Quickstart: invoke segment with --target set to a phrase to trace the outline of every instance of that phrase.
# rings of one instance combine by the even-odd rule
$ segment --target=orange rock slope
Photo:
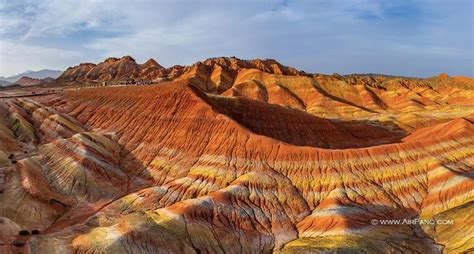
[[[456,78],[442,76],[426,79],[368,76],[309,75],[271,61],[249,61],[222,58],[207,60],[188,67],[174,67],[174,81],[152,86],[86,88],[45,97],[15,99],[1,102],[0,145],[0,252],[29,251],[33,253],[272,253],[457,253],[473,251],[474,151],[474,92]],[[18,229],[38,229],[40,234],[18,239]],[[10,245],[15,239],[25,243],[24,248]]]

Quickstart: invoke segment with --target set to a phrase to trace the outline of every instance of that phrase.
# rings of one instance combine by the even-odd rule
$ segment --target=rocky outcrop
[[[285,66],[273,59],[263,59],[244,60],[234,57],[220,57],[216,58],[210,58],[202,62],[205,65],[210,66],[214,66],[218,65],[235,72],[239,71],[243,69],[256,69],[267,73],[283,75],[304,75],[305,73],[296,69],[292,67]]]
[[[63,72],[58,78],[58,80],[63,81],[88,81],[87,78],[87,73],[97,65],[90,63],[82,63],[77,66],[74,67],[70,67]]]
[[[72,67],[66,70],[58,79],[58,81],[72,81],[93,82],[97,82],[117,80],[128,80],[132,79],[151,80],[164,75],[164,68],[152,59],[143,64],[137,64],[133,58],[129,56],[125,56],[121,58],[109,58],[98,64],[81,64],[75,67]]]

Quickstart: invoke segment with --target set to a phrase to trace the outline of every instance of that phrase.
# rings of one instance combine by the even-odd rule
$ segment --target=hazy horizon
[[[167,68],[175,64],[188,65],[207,58],[221,56],[235,56],[243,59],[272,58],[285,65],[292,66],[310,73],[340,74],[367,73],[421,77],[428,77],[443,73],[474,77],[473,1],[462,0],[452,1],[448,4],[444,1],[371,1],[365,0],[333,2],[329,1],[231,1],[209,4],[199,1],[141,1],[135,4],[124,1],[40,1],[12,1],[0,0],[0,76],[12,76],[28,70],[40,70],[44,69],[61,70],[86,62],[98,63],[108,57],[133,56],[140,64],[151,57]]]

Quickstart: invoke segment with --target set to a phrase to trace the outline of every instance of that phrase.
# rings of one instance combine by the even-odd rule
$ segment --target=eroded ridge
[[[472,204],[474,197],[474,114],[455,112],[452,118],[423,128],[407,128],[396,140],[389,140],[387,130],[365,123],[357,123],[357,129],[371,133],[354,136],[354,123],[335,122],[300,109],[268,104],[247,98],[224,97],[203,91],[192,79],[149,87],[126,87],[85,89],[37,99],[20,99],[7,101],[2,105],[0,113],[6,120],[0,123],[2,143],[0,157],[2,186],[0,211],[3,221],[0,242],[11,243],[19,229],[37,229],[42,233],[29,238],[23,250],[41,253],[98,252],[121,253],[258,253],[311,253],[320,251],[429,253],[470,251],[473,247]],[[405,219],[453,220],[453,225],[374,225],[373,220]],[[364,144],[334,148],[345,140]],[[17,249],[4,243],[0,248],[7,253]],[[376,138],[387,139],[381,144],[370,144]]]

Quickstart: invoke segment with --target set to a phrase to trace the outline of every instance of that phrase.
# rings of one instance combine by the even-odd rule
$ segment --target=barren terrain
[[[242,60],[235,58],[213,58],[188,66],[163,67],[154,61],[138,64],[130,57],[110,58],[99,64],[83,64],[66,70],[51,86],[75,85],[66,89],[41,88],[39,93],[0,91],[0,236],[0,253],[333,253],[457,253],[474,251],[473,203],[474,199],[474,79],[442,75],[424,79],[375,75],[332,75],[310,74],[282,65],[274,60]],[[382,225],[385,219],[419,219],[437,222],[391,225]],[[154,80],[154,85],[114,86],[123,79]],[[19,236],[19,230],[38,230],[39,234]]]

